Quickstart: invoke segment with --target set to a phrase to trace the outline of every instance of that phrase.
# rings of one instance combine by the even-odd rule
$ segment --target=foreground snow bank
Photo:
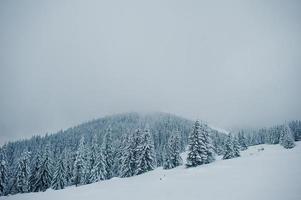
[[[178,200],[195,200],[199,199],[216,200],[261,200],[277,200],[301,200],[301,142],[298,142],[296,147],[292,149],[285,149],[278,145],[259,145],[251,147],[246,151],[242,152],[242,157],[229,160],[218,160],[213,163],[195,168],[191,168],[187,169],[183,166],[170,170],[164,170],[160,168],[148,173],[139,176],[121,179],[117,178],[79,187],[70,187],[63,190],[55,191],[51,189],[45,192],[25,194],[19,194],[7,197],[0,198],[2,200],[29,200],[33,199],[44,200],[74,200],[87,199],[91,200],[95,199],[118,200],[122,199],[141,200],[165,200],[169,199]]]

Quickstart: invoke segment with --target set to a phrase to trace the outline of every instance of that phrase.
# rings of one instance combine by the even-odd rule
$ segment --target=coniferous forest
[[[118,177],[128,177],[138,175],[152,170],[161,166],[167,170],[183,164],[181,153],[187,151],[186,167],[195,167],[199,165],[207,164],[215,161],[216,156],[220,156],[224,159],[231,159],[240,156],[240,152],[245,150],[250,146],[260,144],[279,144],[288,149],[295,146],[294,142],[301,140],[301,121],[293,121],[271,127],[254,130],[244,130],[228,133],[219,131],[210,127],[207,123],[200,121],[191,121],[174,115],[163,113],[140,114],[136,113],[125,113],[127,114],[114,115],[95,120],[55,133],[42,136],[35,136],[29,139],[10,142],[2,146],[0,150],[0,196],[12,194],[45,191],[49,188],[57,190],[73,185],[78,186]]]

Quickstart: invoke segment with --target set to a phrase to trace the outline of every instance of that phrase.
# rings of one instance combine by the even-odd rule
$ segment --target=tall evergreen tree
[[[30,152],[26,151],[22,154],[22,155],[20,159],[19,159],[17,171],[15,186],[15,191],[18,193],[25,193],[29,191],[29,181],[30,167],[29,162],[30,156]]]
[[[294,138],[294,137],[288,125],[284,124],[286,125],[283,125],[280,133],[280,138],[279,140],[280,146],[281,144],[284,148],[289,149],[295,147]]]
[[[7,161],[6,154],[4,146],[3,148],[0,148],[0,196],[3,196],[7,194],[8,184],[8,172]]]
[[[149,131],[149,129],[145,129],[142,135],[141,142],[142,143],[138,146],[137,147],[137,153],[136,166],[135,175],[138,175],[148,171],[153,170],[156,166],[156,161],[154,149],[154,143],[151,135]]]
[[[37,180],[34,186],[34,191],[36,192],[41,191],[45,191],[49,188],[51,187],[52,175],[53,171],[52,160],[50,156],[50,145],[48,144],[43,154],[37,175]]]
[[[128,136],[124,138],[123,143],[123,149],[121,159],[121,163],[119,175],[121,177],[129,177],[134,175],[135,171],[135,156],[134,150],[135,152],[134,145],[134,141],[133,143],[134,137],[134,135],[130,134]]]
[[[209,136],[209,132],[208,127],[206,124],[202,123],[202,124],[198,121],[196,121],[194,125],[193,130],[189,138],[188,154],[187,161],[187,167],[194,167],[198,165],[207,164],[212,162],[215,160],[214,155],[213,145],[212,144],[211,139]]]
[[[163,167],[165,169],[170,169],[178,166],[182,164],[182,159],[180,156],[180,140],[178,132],[175,132],[168,140],[167,146],[166,146],[165,150],[165,154],[164,158]]]
[[[82,137],[80,141],[78,149],[76,153],[76,158],[74,163],[73,174],[73,179],[72,177],[73,184],[77,185],[75,186],[81,185],[85,183],[85,160],[84,156],[85,150],[84,141],[84,137]]]
[[[90,169],[89,182],[91,183],[106,179],[105,178],[105,172],[106,174],[105,167],[105,162],[101,151],[100,150],[97,140],[97,136],[95,134],[92,140],[92,143],[90,157]]]
[[[41,154],[38,152],[36,156],[33,158],[32,162],[33,164],[31,168],[31,171],[29,179],[29,190],[32,192],[36,192],[35,187],[35,185],[38,179],[38,174],[39,168],[41,164]]]
[[[59,159],[56,164],[56,168],[54,174],[51,185],[52,189],[56,190],[63,189],[65,188],[66,182],[66,175],[64,163],[62,159]]]
[[[111,136],[111,132],[112,132],[111,128],[108,128],[108,129],[105,136],[104,140],[103,149],[103,153],[105,164],[105,178],[108,179],[109,179],[113,177],[113,166],[114,162],[113,153],[112,141]]]

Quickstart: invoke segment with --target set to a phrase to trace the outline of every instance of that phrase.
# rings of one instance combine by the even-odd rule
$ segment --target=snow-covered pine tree
[[[95,134],[92,140],[91,152],[90,155],[91,155],[90,160],[90,164],[91,170],[89,178],[89,182],[91,183],[106,179],[105,178],[105,162],[101,151],[98,144],[96,135]]]
[[[71,151],[65,148],[63,151],[63,157],[66,175],[65,177],[66,179],[66,186],[72,185],[73,183],[72,184],[73,172],[73,167],[74,165],[76,152]]]
[[[102,150],[105,163],[105,178],[108,179],[112,178],[113,176],[113,166],[114,162],[113,153],[112,143],[111,134],[112,131],[111,128],[108,128],[106,133],[105,136],[103,146],[103,150]]]
[[[5,149],[3,146],[1,149],[0,147],[0,196],[3,196],[7,194],[8,184],[8,172],[7,161]]]
[[[42,156],[41,163],[39,167],[39,169],[37,173],[37,180],[34,186],[34,191],[36,192],[41,191],[45,191],[49,188],[51,187],[52,176],[53,172],[52,160],[50,156],[50,145],[48,144]]]
[[[56,164],[56,166],[53,177],[51,184],[52,189],[56,190],[63,189],[65,188],[66,182],[66,173],[64,164],[63,159],[59,159]]]
[[[294,138],[294,137],[288,125],[286,124],[284,125],[283,125],[280,133],[280,137],[279,141],[280,145],[282,145],[284,148],[289,149],[295,147]]]
[[[180,140],[178,132],[175,132],[174,134],[169,137],[167,145],[165,148],[165,150],[163,166],[164,169],[170,169],[178,166],[182,164],[182,159],[180,156]]]
[[[79,146],[77,151],[76,154],[76,158],[74,163],[73,172],[73,176],[72,178],[73,184],[77,185],[75,186],[81,185],[85,183],[85,165],[86,167],[85,160],[85,149],[84,138],[83,136],[80,140]]]
[[[41,164],[41,157],[42,157],[40,153],[38,152],[34,158],[33,157],[32,164],[33,162],[31,169],[31,171],[29,179],[29,190],[32,192],[36,192],[35,189],[35,185],[38,179],[38,174],[39,168]]]
[[[240,148],[238,140],[239,139],[235,136],[234,135],[233,142],[233,153],[234,157],[240,157]]]
[[[239,147],[237,139],[233,138],[232,134],[230,132],[226,141],[225,148],[225,152],[223,158],[224,159],[231,159],[237,157],[241,156],[240,155],[239,151]]]
[[[141,144],[138,146],[137,147],[137,154],[135,175],[138,175],[154,169],[156,166],[156,159],[154,149],[154,144],[153,139],[150,133],[149,129],[145,129],[143,132],[141,140]]]
[[[21,157],[19,160],[18,165],[16,178],[15,187],[14,191],[18,193],[25,193],[29,191],[29,187],[28,181],[29,183],[30,165],[29,167],[30,152],[26,151],[23,153],[22,153]]]
[[[246,139],[245,136],[244,131],[240,131],[238,134],[238,141],[240,148],[240,150],[244,151],[245,150],[248,148],[246,143]]]
[[[214,150],[211,139],[209,136],[209,132],[208,125],[204,123],[202,123],[200,127],[200,135],[199,133],[200,141],[200,152],[199,152],[202,162],[202,164],[207,164],[213,162],[215,159],[214,154]]]
[[[121,177],[129,177],[134,175],[135,169],[135,163],[134,150],[135,152],[134,145],[134,136],[133,134],[129,134],[126,138],[125,136],[123,142],[123,149],[121,159],[121,163],[119,175]]]
[[[189,137],[188,149],[188,153],[186,166],[189,167],[194,167],[202,164],[202,159],[200,155],[200,128],[201,130],[200,126],[201,126],[199,121],[198,120],[194,123],[193,130]]]

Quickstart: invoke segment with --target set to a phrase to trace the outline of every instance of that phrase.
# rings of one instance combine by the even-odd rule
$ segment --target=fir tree
[[[41,164],[41,157],[40,153],[37,153],[37,154],[34,158],[32,162],[33,162],[29,179],[29,190],[32,192],[36,192],[35,187],[35,185],[38,179],[38,174],[39,168]]]
[[[123,143],[123,149],[121,159],[121,164],[120,171],[119,173],[120,177],[129,177],[134,175],[136,163],[135,164],[134,149],[134,145],[133,138],[134,140],[134,135],[129,134],[128,136],[124,138]]]
[[[180,141],[179,134],[176,132],[174,135],[170,136],[166,147],[165,148],[165,152],[163,166],[164,169],[170,169],[178,166],[182,164],[182,160],[180,156]]]
[[[187,167],[194,167],[198,165],[207,164],[212,162],[215,160],[214,155],[213,147],[209,133],[208,127],[207,125],[202,123],[201,125],[199,121],[196,121],[194,125],[193,130],[189,138],[188,154],[187,161]]]
[[[154,145],[152,137],[148,129],[145,129],[142,135],[141,142],[142,143],[138,146],[137,147],[137,153],[136,166],[135,175],[138,175],[148,171],[153,170],[156,166],[156,161],[154,149]]]
[[[91,173],[89,179],[90,183],[97,182],[101,180],[104,180],[105,178],[105,162],[103,158],[103,156],[101,152],[100,151],[97,155],[96,160],[92,169],[91,168]]]
[[[286,125],[283,125],[280,133],[280,138],[279,140],[280,146],[281,144],[284,148],[289,149],[295,147],[294,138],[294,137],[288,125],[284,124]]]
[[[245,135],[243,131],[242,131],[238,133],[238,141],[240,148],[240,150],[244,151],[245,150],[248,148],[246,142],[246,140]]]
[[[226,141],[225,148],[225,152],[223,158],[224,159],[233,159],[231,158],[239,157],[240,155],[238,142],[236,138],[233,138],[232,134],[230,132]]]
[[[73,182],[76,186],[81,185],[85,183],[85,165],[84,154],[85,150],[84,141],[84,137],[82,137],[80,141],[78,149],[76,153],[76,158],[74,163],[73,174],[72,180]]]
[[[56,167],[52,181],[51,185],[52,189],[56,190],[63,189],[65,188],[66,182],[66,175],[64,163],[62,159],[59,159],[57,162]]]
[[[113,174],[113,166],[114,162],[113,155],[112,141],[111,136],[111,128],[108,128],[108,129],[105,136],[104,141],[103,149],[103,153],[105,164],[105,178],[108,179],[112,178]]]
[[[36,192],[41,191],[45,191],[49,188],[51,187],[52,175],[52,161],[50,155],[50,147],[48,144],[46,147],[45,153],[44,151],[41,161],[41,165],[40,163],[39,169],[37,173],[37,180],[34,186],[34,191]]]
[[[15,187],[15,191],[18,193],[25,193],[29,191],[29,178],[30,168],[29,164],[30,154],[29,152],[25,151],[22,155],[18,163],[17,173],[16,178]]]

